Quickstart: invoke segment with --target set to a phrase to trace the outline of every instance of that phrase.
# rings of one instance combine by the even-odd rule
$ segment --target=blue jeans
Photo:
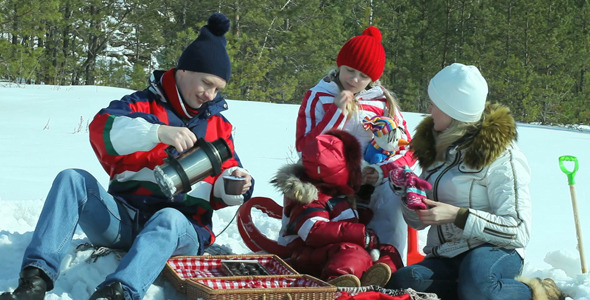
[[[395,272],[386,287],[394,289],[405,288],[411,288],[419,292],[426,292],[435,293],[444,300],[459,299],[463,300],[470,299],[532,299],[532,294],[530,288],[524,284],[514,279],[521,271],[523,262],[519,254],[514,250],[504,249],[489,244],[485,244],[453,258],[426,258],[421,262],[401,268]]]
[[[167,259],[174,255],[197,255],[199,244],[197,234],[192,224],[185,216],[175,209],[167,208],[158,211],[141,228],[134,220],[135,212],[115,199],[102,187],[92,175],[85,171],[77,169],[68,169],[59,173],[53,183],[46,200],[30,244],[25,251],[22,267],[33,266],[43,270],[54,283],[59,275],[59,267],[71,242],[76,226],[79,225],[92,243],[97,246],[101,246],[128,251],[121,261],[115,272],[107,276],[101,286],[118,281],[123,284],[126,299],[141,299],[165,266]]]

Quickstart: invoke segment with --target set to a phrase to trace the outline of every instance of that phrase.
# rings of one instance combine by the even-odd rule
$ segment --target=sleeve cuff
[[[158,134],[158,130],[160,126],[160,124],[154,124],[150,127],[149,131],[148,136],[149,134],[150,141],[156,144],[160,143],[161,142],[159,139]]]
[[[467,219],[469,215],[469,210],[466,208],[460,208],[454,221],[454,224],[458,227],[462,229],[464,229]]]
[[[385,175],[381,167],[375,164],[371,164],[367,166],[373,168],[377,172],[379,177],[378,178],[376,183],[375,186],[378,186],[382,184],[385,178],[386,174]]]

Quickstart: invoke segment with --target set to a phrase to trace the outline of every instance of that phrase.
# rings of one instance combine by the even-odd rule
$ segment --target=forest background
[[[426,89],[429,79],[444,66],[457,62],[479,66],[490,87],[489,100],[502,103],[511,108],[518,122],[546,124],[590,124],[590,0],[357,0],[353,1],[329,0],[0,0],[0,80],[24,83],[63,85],[98,85],[140,89],[146,88],[148,75],[155,69],[168,69],[174,67],[181,52],[197,35],[209,16],[215,12],[223,12],[231,21],[231,28],[227,35],[229,55],[232,60],[232,79],[222,94],[229,99],[278,103],[300,103],[307,89],[314,85],[335,66],[336,55],[344,42],[370,25],[377,26],[382,32],[387,61],[381,83],[397,95],[403,111],[425,112],[429,101]]]

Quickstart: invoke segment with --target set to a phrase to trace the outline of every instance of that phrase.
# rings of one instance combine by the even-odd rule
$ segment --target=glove
[[[362,184],[360,188],[356,195],[359,197],[357,198],[360,202],[365,204],[369,204],[371,196],[373,193],[375,189],[375,187],[369,184]]]
[[[359,222],[365,225],[369,223],[373,216],[373,212],[369,206],[371,196],[375,189],[375,187],[369,184],[363,184],[360,188],[356,195],[356,208],[359,214]]]
[[[405,195],[406,183],[406,172],[404,167],[400,166],[397,166],[391,170],[389,174],[390,187],[391,187],[394,192],[398,195],[402,196]]]
[[[426,197],[425,191],[432,188],[431,184],[415,175],[415,174],[406,164],[405,166],[392,169],[389,174],[390,186],[395,193],[405,198],[405,202],[408,207],[412,209],[427,209],[427,205],[423,201]]]
[[[357,202],[356,205],[356,209],[358,213],[358,215],[359,223],[366,225],[372,220],[374,214],[368,203]]]
[[[374,249],[378,249],[379,247],[379,239],[378,237],[373,230],[367,228],[366,231],[365,245],[365,249],[369,250]]]
[[[418,209],[422,210],[428,208],[423,200],[426,196],[425,190],[428,190],[432,188],[431,184],[427,181],[421,179],[412,172],[411,171],[407,173],[406,186],[406,203],[409,208],[414,209]]]

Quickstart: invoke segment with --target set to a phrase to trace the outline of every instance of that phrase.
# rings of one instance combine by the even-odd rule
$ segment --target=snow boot
[[[362,286],[368,286],[375,285],[380,287],[384,287],[390,279],[392,273],[390,268],[387,264],[380,262],[376,263],[367,270],[363,274],[360,281]]]
[[[568,296],[561,292],[555,283],[551,278],[546,278],[542,280],[539,278],[518,277],[515,279],[527,285],[532,290],[533,300],[563,300]]]
[[[361,283],[358,277],[352,274],[345,274],[332,279],[327,282],[330,284],[339,287],[360,287]]]
[[[99,288],[91,295],[90,300],[124,300],[124,293],[122,285],[120,282],[116,282]]]
[[[37,268],[33,267],[26,267],[20,274],[19,285],[12,293],[6,292],[0,295],[0,300],[42,300],[45,298],[45,294],[48,289],[48,285],[51,285],[49,277],[44,272]]]

